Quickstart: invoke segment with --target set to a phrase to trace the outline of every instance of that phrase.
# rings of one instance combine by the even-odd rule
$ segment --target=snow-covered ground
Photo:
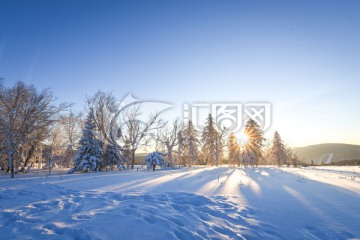
[[[24,175],[14,179],[0,177],[0,239],[360,239],[360,167],[284,168],[262,167],[257,168],[197,167],[153,172],[137,171],[83,174],[28,177]]]

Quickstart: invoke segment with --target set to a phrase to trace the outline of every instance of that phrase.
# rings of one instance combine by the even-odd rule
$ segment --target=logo
[[[195,127],[200,130],[203,126],[208,115],[210,112],[215,122],[215,126],[219,132],[224,130],[228,133],[233,132],[235,133],[241,130],[242,126],[250,119],[253,119],[260,127],[264,131],[268,129],[271,125],[271,103],[244,103],[246,104],[238,103],[195,103],[191,105],[187,104],[183,104],[183,114],[184,122],[191,120]]]

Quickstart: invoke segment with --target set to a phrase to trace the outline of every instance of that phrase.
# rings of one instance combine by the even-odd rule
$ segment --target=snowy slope
[[[150,172],[143,171],[84,174],[44,177],[20,177],[16,179],[0,178],[0,239],[185,239],[351,239],[360,238],[359,224],[360,220],[360,167],[298,168],[274,168],[264,167],[251,169],[237,168],[212,168],[198,167],[174,170]]]
[[[310,145],[310,146],[294,148],[294,152],[299,156],[301,161],[305,163],[311,163],[312,159],[313,162],[319,164],[323,163],[327,164],[333,162],[338,162],[346,160],[356,160],[360,159],[360,146],[358,145],[345,144],[335,143],[324,143],[326,144]]]

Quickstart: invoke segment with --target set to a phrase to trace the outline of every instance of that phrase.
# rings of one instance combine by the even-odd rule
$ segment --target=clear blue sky
[[[10,86],[18,80],[33,84],[38,88],[51,88],[60,101],[74,102],[77,109],[83,109],[85,97],[99,90],[112,91],[120,98],[130,92],[140,99],[162,100],[180,106],[184,103],[227,101],[237,102],[265,101],[273,103],[273,124],[268,136],[276,129],[291,146],[299,146],[328,142],[360,143],[360,0],[256,1],[116,1],[36,0],[30,1],[0,0],[0,77],[5,78],[5,86]]]

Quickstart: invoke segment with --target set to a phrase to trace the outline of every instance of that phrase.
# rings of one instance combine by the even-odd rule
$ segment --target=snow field
[[[59,176],[9,179],[0,178],[0,239],[187,239],[353,239],[360,238],[360,231],[358,227],[360,220],[360,173],[359,168],[338,169],[334,168],[276,168],[262,167],[256,168],[196,167],[196,168],[149,172],[139,171],[67,175]]]

